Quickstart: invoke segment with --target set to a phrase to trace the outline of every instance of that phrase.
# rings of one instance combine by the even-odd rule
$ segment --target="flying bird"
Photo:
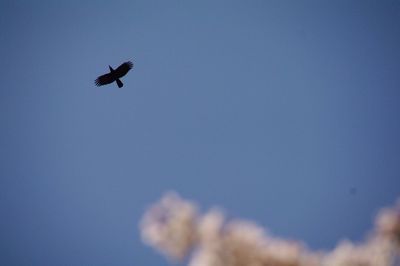
[[[96,86],[100,86],[104,85],[109,84],[115,81],[117,84],[119,88],[123,87],[123,83],[121,82],[120,78],[124,76],[128,73],[129,70],[133,68],[133,63],[130,61],[126,62],[125,62],[118,67],[118,68],[114,70],[109,64],[109,67],[110,73],[105,74],[98,77],[95,81]]]

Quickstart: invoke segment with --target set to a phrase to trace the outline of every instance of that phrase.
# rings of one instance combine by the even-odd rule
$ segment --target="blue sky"
[[[313,249],[328,249],[345,237],[358,242],[372,226],[373,218],[379,208],[393,203],[400,194],[400,74],[400,1],[363,1],[0,1],[0,81],[0,162],[0,265],[168,265],[164,258],[141,242],[137,227],[145,208],[168,190],[175,190],[184,197],[195,200],[205,210],[214,205],[222,206],[230,216],[254,220],[276,235],[303,240]],[[136,65],[123,79],[125,86],[119,90],[115,84],[99,88],[94,86],[95,78],[129,59]]]

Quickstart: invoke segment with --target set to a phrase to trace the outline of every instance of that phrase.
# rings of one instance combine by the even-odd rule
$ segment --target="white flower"
[[[163,197],[160,202],[151,207],[145,214],[141,224],[142,238],[148,244],[159,250],[171,258],[180,259],[193,254],[189,261],[189,266],[394,266],[400,259],[398,254],[400,238],[400,204],[395,208],[385,209],[379,213],[376,222],[376,228],[364,243],[357,245],[347,241],[341,242],[332,252],[313,252],[309,250],[300,242],[273,237],[266,233],[264,229],[253,223],[241,220],[224,222],[224,216],[221,211],[214,209],[202,216],[197,213],[195,205],[182,199],[177,195],[170,193]]]

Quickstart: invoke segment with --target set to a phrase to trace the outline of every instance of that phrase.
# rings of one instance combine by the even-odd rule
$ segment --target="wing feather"
[[[95,80],[95,84],[98,86],[100,86],[104,85],[109,84],[115,81],[115,80],[111,74],[105,74],[101,76],[100,76]]]
[[[115,71],[116,74],[118,78],[120,78],[127,74],[129,70],[133,68],[133,63],[130,61],[126,61],[128,62],[125,62],[118,67]]]

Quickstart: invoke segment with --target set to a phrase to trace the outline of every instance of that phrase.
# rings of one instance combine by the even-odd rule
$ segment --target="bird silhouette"
[[[119,88],[123,87],[123,83],[121,82],[120,78],[124,76],[128,73],[129,70],[133,68],[133,64],[131,61],[127,61],[122,64],[116,69],[114,70],[109,64],[109,67],[110,73],[105,74],[98,77],[95,81],[96,86],[100,86],[104,85],[109,84],[115,81],[117,84]]]

